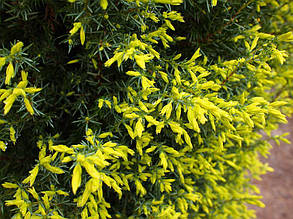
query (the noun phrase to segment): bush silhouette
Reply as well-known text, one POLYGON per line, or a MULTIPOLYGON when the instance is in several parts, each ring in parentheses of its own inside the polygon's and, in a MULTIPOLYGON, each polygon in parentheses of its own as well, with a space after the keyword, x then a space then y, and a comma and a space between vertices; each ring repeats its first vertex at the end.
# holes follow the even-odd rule
POLYGON ((254 212, 248 208, 248 204, 264 207, 257 187, 251 184, 251 180, 273 169, 260 161, 259 156, 267 156, 271 147, 269 140, 288 141, 285 134, 275 135, 271 132, 277 129, 280 123, 286 123, 286 117, 292 113, 293 77, 292 61, 293 23, 293 3, 289 0, 197 0, 136 0, 119 1, 101 0, 70 0, 66 1, 26 0, 12 1, 0 0, 0 38, 2 46, 0 50, 1 89, 0 96, 2 113, 0 117, 0 184, 0 217, 7 218, 230 218, 254 218, 254 212))

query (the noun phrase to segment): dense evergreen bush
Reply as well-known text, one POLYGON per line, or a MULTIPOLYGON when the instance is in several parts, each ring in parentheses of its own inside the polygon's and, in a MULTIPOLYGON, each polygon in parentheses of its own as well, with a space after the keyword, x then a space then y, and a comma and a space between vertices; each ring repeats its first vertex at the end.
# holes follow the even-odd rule
POLYGON ((257 187, 251 184, 251 180, 273 169, 260 161, 259 156, 267 156, 270 148, 269 139, 288 141, 283 135, 273 135, 272 131, 277 129, 280 123, 286 123, 286 116, 292 113, 293 73, 291 53, 293 49, 293 2, 289 0, 145 0, 76 0, 62 1, 40 0, 0 0, 0 58, 1 82, 0 97, 2 112, 0 116, 0 184, 0 217, 5 218, 178 218, 251 218, 255 213, 248 208, 248 204, 263 206, 257 187))

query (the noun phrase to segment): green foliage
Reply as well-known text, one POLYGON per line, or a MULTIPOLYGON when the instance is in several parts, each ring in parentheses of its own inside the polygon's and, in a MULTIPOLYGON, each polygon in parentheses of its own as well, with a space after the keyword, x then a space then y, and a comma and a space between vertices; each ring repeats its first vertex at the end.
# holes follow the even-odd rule
POLYGON ((0 217, 7 218, 230 218, 252 218, 255 213, 246 206, 251 204, 263 207, 258 188, 250 183, 253 178, 260 179, 260 175, 273 170, 266 164, 261 162, 259 156, 268 156, 270 147, 269 139, 288 142, 285 135, 273 135, 272 131, 277 129, 280 123, 286 123, 286 117, 292 113, 293 80, 293 43, 293 3, 289 0, 197 0, 151 0, 108 1, 104 0, 70 0, 66 1, 32 0, 9 1, 0 0, 0 39, 3 46, 0 50, 0 99, 3 113, 0 117, 0 184, 0 217))

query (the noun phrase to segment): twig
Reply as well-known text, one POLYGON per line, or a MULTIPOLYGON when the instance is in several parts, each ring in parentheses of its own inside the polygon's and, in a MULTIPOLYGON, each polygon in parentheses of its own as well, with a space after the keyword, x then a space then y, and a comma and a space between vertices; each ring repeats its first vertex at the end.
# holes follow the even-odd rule
POLYGON ((250 0, 250 1, 242 5, 238 11, 234 14, 230 20, 219 29, 215 32, 213 33, 209 33, 206 38, 205 38, 200 42, 207 42, 211 39, 210 38, 217 34, 221 34, 224 28, 232 23, 235 19, 237 15, 251 3, 252 3, 253 0, 250 0))

